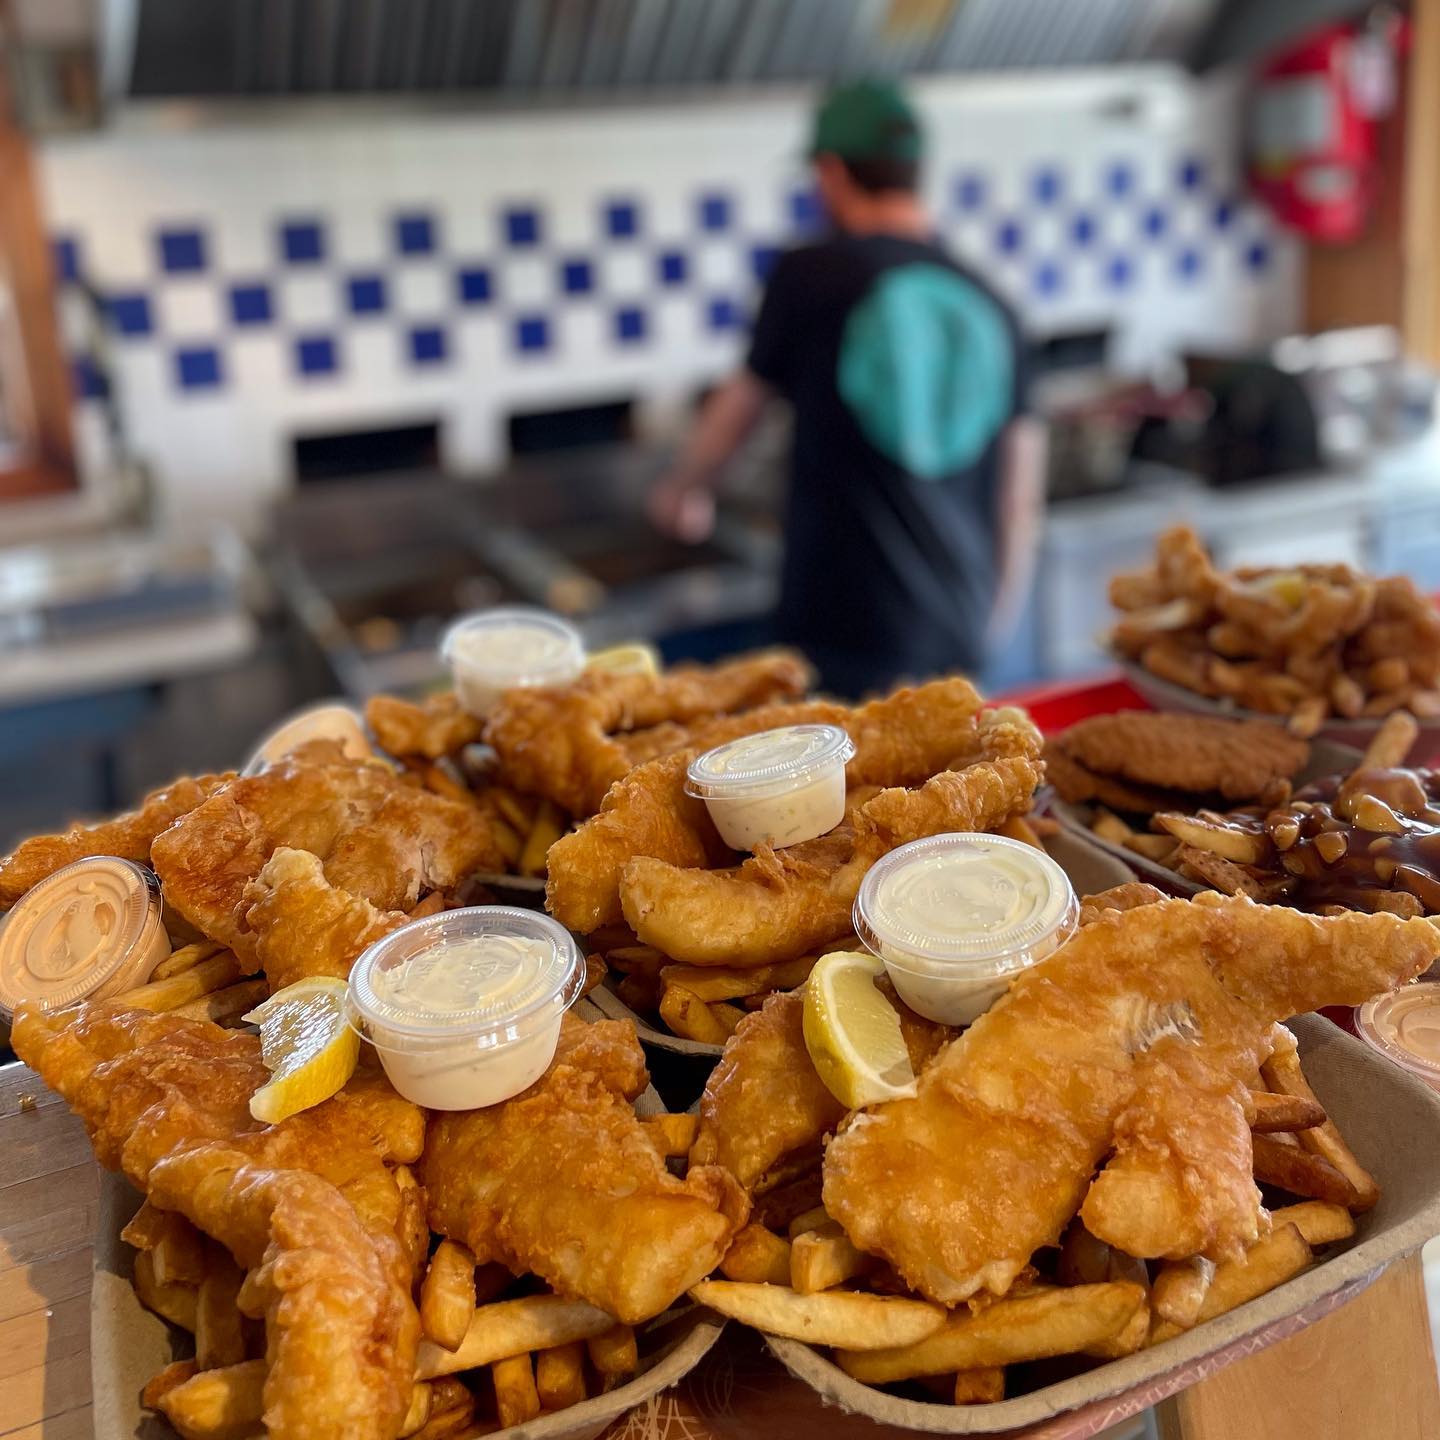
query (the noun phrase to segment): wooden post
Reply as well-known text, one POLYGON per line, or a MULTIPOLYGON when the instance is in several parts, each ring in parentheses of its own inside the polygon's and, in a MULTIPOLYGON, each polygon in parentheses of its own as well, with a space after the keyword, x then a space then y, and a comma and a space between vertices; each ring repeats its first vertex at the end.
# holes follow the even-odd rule
POLYGON ((1440 0, 1413 0, 1411 11, 1413 34, 1407 91, 1404 221, 1404 282, 1403 327, 1406 350, 1414 358, 1433 365, 1440 364, 1440 0))

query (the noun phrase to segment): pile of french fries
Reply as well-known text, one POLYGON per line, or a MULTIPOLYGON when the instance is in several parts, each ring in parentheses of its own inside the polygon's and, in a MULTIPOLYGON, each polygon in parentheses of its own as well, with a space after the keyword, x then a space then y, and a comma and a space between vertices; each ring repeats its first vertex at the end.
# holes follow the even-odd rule
POLYGON ((856 1249, 821 1204, 818 1170, 759 1195, 751 1222, 739 1235, 721 1265, 722 1276, 693 1287, 691 1297, 754 1329, 829 1349, 835 1363, 853 1379, 872 1386, 902 1386, 901 1394, 960 1405, 1000 1402, 1013 1382, 1006 1367, 1060 1356, 1083 1357, 1098 1363, 1159 1344, 1267 1292, 1307 1268, 1319 1247, 1345 1241, 1355 1234, 1355 1215, 1375 1205, 1379 1191, 1328 1117, 1303 1075, 1293 1034, 1277 1025, 1274 1051, 1251 1091, 1256 1177, 1272 1206, 1270 1231, 1239 1260, 1216 1265, 1200 1257, 1147 1263, 1100 1242, 1073 1219, 1057 1251, 1044 1251, 1003 1298, 979 1297, 950 1311, 910 1294, 892 1270, 856 1249))
POLYGON ((1440 809, 1440 777, 1433 772, 1400 770, 1418 736, 1417 722, 1406 712, 1396 712, 1377 730, 1351 777, 1303 788, 1294 795, 1283 785, 1262 804, 1228 812, 1160 813, 1151 818, 1154 833, 1140 833, 1110 811, 1096 807, 1090 825, 1094 835, 1172 869, 1181 877, 1221 891, 1271 903, 1299 903, 1322 912, 1349 909, 1384 910, 1405 917, 1440 914, 1440 875, 1426 869, 1420 852, 1399 855, 1394 849, 1395 837, 1440 834, 1440 829, 1422 816, 1393 809, 1397 789, 1414 797, 1414 786, 1421 786, 1420 801, 1440 809))

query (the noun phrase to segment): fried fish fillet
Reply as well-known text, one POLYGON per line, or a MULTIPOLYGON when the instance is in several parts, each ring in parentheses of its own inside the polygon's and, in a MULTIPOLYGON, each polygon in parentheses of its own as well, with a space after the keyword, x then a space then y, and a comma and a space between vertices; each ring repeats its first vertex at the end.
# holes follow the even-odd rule
POLYGON ((1055 740, 1059 748, 1088 770, 1139 784, 1202 794, 1216 792, 1230 801, 1254 800, 1276 781, 1292 777, 1308 762, 1309 745, 1273 723, 1158 712, 1130 711, 1089 717, 1068 728, 1055 740))
POLYGON ((1045 746, 1046 779, 1062 799, 1071 804, 1098 804, 1111 809, 1137 814, 1150 814, 1173 809, 1187 810, 1193 805, 1193 797, 1158 787, 1140 785, 1087 770, 1055 741, 1051 740, 1045 746))
POLYGON ((582 1298, 631 1324, 662 1312, 718 1264, 748 1212, 746 1195, 728 1171, 693 1165, 683 1181, 672 1175, 632 1109, 633 1079, 614 1051, 628 1047, 641 1085, 644 1079, 643 1054, 628 1022, 566 1023, 572 1038, 540 1081, 516 1098, 481 1111, 432 1114, 420 1174, 428 1194, 431 1227, 470 1246, 478 1261, 498 1260, 518 1272, 534 1271, 560 1293, 582 1298), (577 1029, 603 1033, 594 1037, 575 1034, 577 1029))
POLYGON ((558 920, 582 934, 621 920, 620 883, 627 862, 645 855, 685 871, 723 865, 731 854, 714 829, 703 802, 684 793, 686 767, 694 755, 717 744, 763 730, 802 723, 836 724, 847 730, 857 750, 846 770, 850 790, 869 785, 911 785, 921 782, 973 747, 980 698, 968 681, 955 677, 900 691, 856 708, 823 701, 771 706, 700 723, 691 729, 685 749, 634 769, 610 789, 598 813, 555 843, 547 855, 547 906, 558 920))
POLYGON ((234 781, 192 810, 155 841, 150 856, 168 902, 204 934, 229 946, 244 962, 257 963, 256 938, 246 922, 245 890, 277 848, 303 849, 321 859, 328 882, 383 911, 410 910, 424 891, 450 888, 477 869, 500 868, 503 862, 488 811, 408 785, 383 763, 348 759, 334 741, 304 745, 258 774, 234 781))
POLYGON ((1440 931, 1426 921, 1357 913, 1322 918, 1233 897, 1207 896, 1103 913, 1047 960, 1027 972, 920 1076, 917 1096, 858 1113, 828 1146, 824 1163, 824 1204, 858 1247, 888 1259, 915 1290, 944 1304, 955 1304, 982 1289, 1002 1295, 1039 1247, 1055 1243, 1077 1209, 1090 1232, 1130 1255, 1235 1257, 1259 1234, 1263 1221, 1245 1123, 1246 1087, 1271 1048, 1271 1022, 1327 1004, 1354 1004, 1413 978, 1440 957, 1440 931))
POLYGON ((248 1275, 239 1294, 243 1312, 266 1320, 268 1366, 264 1394, 266 1430, 278 1440, 393 1440, 401 1428, 413 1381, 419 1322, 411 1297, 412 1267, 396 1231, 403 1215, 398 1190, 386 1163, 415 1161, 423 1139, 423 1116, 370 1071, 325 1104, 275 1126, 263 1126, 249 1115, 248 1098, 269 1076, 260 1060, 258 1039, 204 1022, 101 1005, 48 1016, 22 1007, 13 1028, 15 1050, 70 1104, 85 1124, 102 1165, 120 1170, 161 1209, 177 1211, 228 1249, 248 1275))
POLYGON ((33 837, 22 842, 13 853, 0 859, 0 908, 9 908, 36 884, 63 867, 88 856, 112 855, 142 863, 149 862, 152 844, 157 836, 236 778, 233 771, 228 773, 181 779, 146 796, 138 808, 107 821, 91 824, 77 824, 58 834, 33 837))
POLYGON ((366 723, 382 749, 396 757, 419 756, 433 761, 452 754, 481 739, 485 722, 466 711, 454 691, 444 691, 414 703, 388 694, 370 697, 365 709, 366 723))

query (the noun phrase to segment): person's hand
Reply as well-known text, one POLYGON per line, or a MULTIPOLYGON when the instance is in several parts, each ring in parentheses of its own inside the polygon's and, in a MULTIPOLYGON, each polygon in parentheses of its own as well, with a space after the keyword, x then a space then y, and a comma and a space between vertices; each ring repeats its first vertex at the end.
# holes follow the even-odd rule
POLYGON ((652 524, 662 533, 688 544, 698 544, 709 538, 715 527, 715 505, 713 493, 707 485, 693 481, 681 474, 674 473, 661 479, 652 489, 647 498, 646 509, 652 524))

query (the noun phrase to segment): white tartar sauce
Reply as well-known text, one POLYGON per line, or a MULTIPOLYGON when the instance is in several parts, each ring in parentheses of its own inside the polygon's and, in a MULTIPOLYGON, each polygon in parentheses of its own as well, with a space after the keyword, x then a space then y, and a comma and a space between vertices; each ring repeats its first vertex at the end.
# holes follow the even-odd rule
POLYGON ((449 666, 460 702, 473 714, 484 717, 506 689, 527 686, 568 684, 585 668, 585 651, 578 632, 563 619, 546 611, 521 607, 503 607, 470 615, 454 623, 441 643, 441 655, 449 666))

